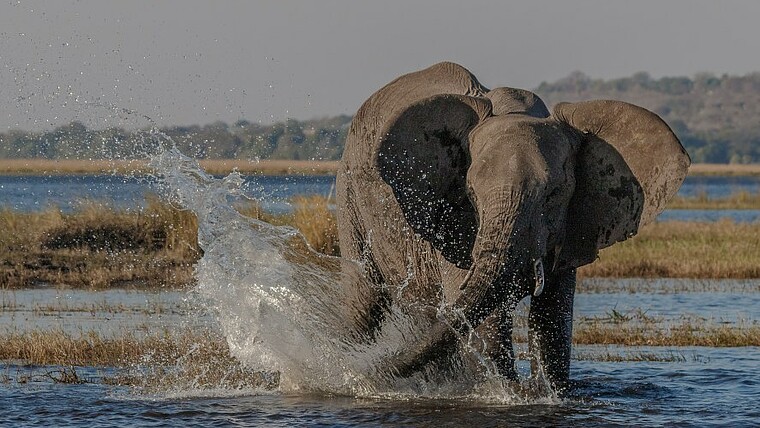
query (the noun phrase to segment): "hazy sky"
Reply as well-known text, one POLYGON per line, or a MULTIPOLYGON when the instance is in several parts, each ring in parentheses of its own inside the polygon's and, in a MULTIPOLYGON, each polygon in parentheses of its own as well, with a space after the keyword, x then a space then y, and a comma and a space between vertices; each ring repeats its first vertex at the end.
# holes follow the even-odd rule
POLYGON ((339 114, 352 114, 374 90, 401 74, 444 60, 457 61, 471 70, 485 85, 533 88, 543 81, 554 81, 577 69, 593 77, 609 78, 627 76, 637 71, 648 71, 652 76, 691 75, 703 71, 738 74, 760 71, 760 1, 620 1, 600 0, 568 1, 281 1, 258 2, 248 1, 5 1, 0 8, 0 128, 47 129, 78 119, 90 126, 135 125, 132 119, 102 105, 134 110, 164 125, 206 124, 220 119, 230 123, 240 119, 268 122, 293 117, 301 119, 339 114))

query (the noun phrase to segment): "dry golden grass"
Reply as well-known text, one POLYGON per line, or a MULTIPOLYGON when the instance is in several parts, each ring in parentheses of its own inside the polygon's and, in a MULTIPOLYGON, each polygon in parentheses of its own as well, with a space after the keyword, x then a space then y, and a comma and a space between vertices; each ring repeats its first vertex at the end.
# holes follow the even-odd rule
MULTIPOLYGON (((113 173, 144 173, 149 171, 146 160, 75 160, 63 159, 59 160, 45 159, 0 159, 0 175, 9 175, 13 174, 30 175, 40 174, 51 175, 113 173)), ((200 161, 201 166, 211 174, 227 174, 235 169, 244 174, 279 175, 335 175, 338 168, 339 161, 307 161, 285 160, 262 160, 258 161, 238 159, 208 159, 200 161)))
POLYGON ((225 340, 212 330, 199 330, 179 333, 161 332, 140 336, 130 333, 105 337, 94 331, 71 334, 59 330, 49 331, 11 332, 0 335, 0 361, 11 361, 25 365, 70 367, 70 369, 54 371, 52 381, 79 384, 83 379, 77 375, 73 366, 112 367, 125 369, 118 375, 103 381, 136 386, 151 390, 223 388, 234 389, 259 387, 272 388, 277 384, 277 374, 257 372, 243 366, 231 356, 225 340))
POLYGON ((226 174, 235 169, 244 174, 279 175, 334 175, 337 173, 339 162, 335 161, 282 160, 262 160, 258 161, 237 159, 221 159, 215 160, 208 159, 200 161, 201 166, 210 173, 215 174, 226 174))
POLYGON ((760 175, 760 164, 692 164, 689 170, 689 175, 694 176, 756 176, 760 175))
MULTIPOLYGON (((41 283, 64 286, 99 288, 124 285, 137 286, 182 286, 192 283, 192 267, 201 255, 197 242, 197 221, 194 215, 153 198, 145 211, 118 211, 92 202, 75 213, 66 215, 51 209, 38 213, 24 213, 0 209, 0 284, 6 287, 26 287, 41 283)), ((725 220, 713 223, 673 222, 654 223, 643 228, 637 236, 602 251, 598 260, 578 270, 581 277, 696 278, 728 278, 737 279, 760 278, 760 223, 736 223, 725 220)), ((293 198, 294 212, 275 216, 265 212, 254 203, 239 206, 238 210, 245 215, 279 225, 290 225, 300 230, 313 248, 322 253, 339 255, 336 220, 330 201, 322 197, 313 196, 293 198)))
POLYGON ((293 202, 295 209, 292 215, 292 226, 299 229, 311 246, 319 252, 326 254, 338 256, 340 254, 338 236, 337 222, 334 210, 330 209, 330 200, 319 196, 301 196, 294 198, 293 202))
MULTIPOLYGON (((0 174, 72 174, 93 173, 117 171, 146 171, 146 162, 141 160, 130 161, 118 160, 18 159, 0 159, 0 174)), ((280 160, 212 159, 200 160, 202 166, 208 171, 215 174, 226 174, 236 169, 243 173, 272 175, 295 174, 326 175, 333 175, 337 172, 339 161, 280 160)), ((694 164, 690 167, 689 176, 760 176, 760 164, 694 164)))
MULTIPOLYGON (((58 286, 97 288, 121 286, 155 287, 159 286, 180 287, 193 283, 193 267, 202 254, 197 242, 198 224, 194 214, 161 201, 156 197, 149 197, 147 208, 142 211, 130 211, 118 210, 92 202, 84 205, 73 214, 64 214, 52 208, 42 212, 24 213, 6 209, 0 211, 0 286, 10 288, 27 287, 42 283, 58 286)), ((276 225, 289 225, 300 229, 311 246, 321 253, 339 255, 336 220, 329 201, 321 197, 295 197, 292 202, 295 210, 290 214, 273 215, 264 211, 255 203, 238 206, 238 210, 244 215, 260 219, 276 225)))
MULTIPOLYGON (((573 335, 573 343, 577 345, 668 346, 680 347, 685 346, 730 347, 760 346, 760 325, 757 321, 743 320, 729 323, 719 320, 683 315, 669 319, 660 315, 654 316, 639 308, 626 312, 622 312, 612 309, 605 314, 591 317, 581 317, 574 322, 573 335)), ((513 336, 516 343, 527 344, 528 315, 519 311, 515 315, 514 322, 515 332, 513 336)))
POLYGON ((599 345, 650 346, 688 346, 729 347, 760 346, 760 325, 718 325, 696 322, 692 320, 685 320, 681 323, 665 327, 657 323, 642 323, 638 324, 618 323, 578 323, 573 332, 573 343, 580 345, 594 344, 599 345))
POLYGON ((677 196, 668 204, 667 208, 672 209, 710 209, 715 210, 732 209, 736 210, 749 209, 760 209, 760 193, 754 194, 747 191, 740 191, 723 198, 709 198, 706 192, 701 192, 693 197, 685 197, 677 196))
POLYGON ((45 159, 0 159, 0 175, 13 175, 17 174, 24 175, 68 175, 102 173, 110 173, 115 172, 120 173, 143 172, 147 171, 147 162, 140 160, 95 160, 45 159))
POLYGON ((151 198, 145 211, 122 211, 93 203, 87 204, 71 215, 52 209, 37 213, 24 213, 8 210, 0 210, 0 285, 9 288, 26 287, 42 283, 63 286, 99 288, 121 285, 142 286, 182 286, 192 282, 192 267, 201 254, 197 244, 197 223, 193 214, 160 202, 157 198, 151 198))
POLYGON ((686 278, 732 278, 737 279, 760 278, 760 223, 737 223, 727 220, 712 223, 682 222, 653 223, 643 228, 637 236, 601 251, 598 261, 579 269, 579 277, 634 277, 653 278, 657 277, 686 278))

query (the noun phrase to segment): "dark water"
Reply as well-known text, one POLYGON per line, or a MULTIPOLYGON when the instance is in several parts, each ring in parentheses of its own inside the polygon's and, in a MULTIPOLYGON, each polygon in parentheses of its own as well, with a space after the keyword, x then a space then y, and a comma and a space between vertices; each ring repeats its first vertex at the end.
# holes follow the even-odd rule
MULTIPOLYGON (((688 359, 677 363, 573 361, 572 373, 575 384, 569 397, 555 403, 504 405, 453 400, 381 399, 322 396, 288 396, 270 392, 228 391, 206 392, 205 396, 147 397, 136 395, 127 388, 106 386, 100 384, 64 385, 41 381, 19 386, 0 387, 0 426, 261 426, 282 427, 305 426, 452 426, 537 426, 728 426, 735 427, 758 426, 760 415, 758 400, 760 393, 760 348, 680 348, 688 359)), ((82 376, 96 377, 102 373, 82 370, 82 376)), ((4 369, 12 372, 16 368, 11 366, 4 369)))
MULTIPOLYGON (((605 426, 758 426, 760 422, 760 347, 717 348, 705 347, 630 347, 593 345, 574 347, 571 376, 574 384, 567 398, 529 400, 508 404, 471 398, 467 400, 399 397, 353 397, 322 395, 291 395, 259 390, 172 390, 159 394, 144 394, 135 388, 106 385, 98 380, 115 373, 113 369, 76 368, 80 378, 91 383, 74 385, 54 383, 47 374, 55 374, 61 367, 20 366, 6 361, 0 369, 0 407, 0 426, 264 426, 281 427, 304 426, 438 426, 605 426), (592 361, 588 355, 635 355, 641 353, 678 357, 671 361, 592 361)), ((93 292, 69 290, 0 290, 2 304, 0 323, 7 328, 17 321, 17 328, 73 330, 78 324, 84 331, 95 328, 107 333, 119 328, 129 331, 142 322, 154 329, 175 324, 188 328, 187 319, 199 316, 187 307, 196 297, 177 292, 109 290, 93 292), (119 313, 107 309, 118 305, 119 313), (100 310, 82 312, 90 306, 100 310)), ((637 310, 664 323, 675 322, 685 316, 696 316, 715 324, 755 323, 760 309, 760 281, 604 279, 591 281, 576 298, 575 323, 615 311, 625 314, 637 310), (625 290, 644 290, 641 294, 625 290)), ((529 370, 525 361, 517 366, 524 377, 529 370)))
MULTIPOLYGON (((70 212, 86 200, 107 201, 115 207, 126 208, 138 208, 145 205, 145 195, 150 192, 152 180, 110 175, 87 175, 83 176, 0 176, 0 206, 23 211, 34 211, 53 206, 70 212)), ((260 201, 265 209, 276 212, 283 212, 291 209, 288 199, 295 195, 334 195, 335 177, 327 176, 247 176, 244 190, 247 195, 260 201)), ((688 177, 678 193, 683 196, 694 196, 704 192, 711 198, 724 197, 736 192, 745 191, 755 194, 760 193, 760 177, 688 177)), ((760 210, 668 210, 659 217, 660 221, 680 220, 695 221, 716 221, 722 218, 728 218, 742 222, 760 222, 760 210)))

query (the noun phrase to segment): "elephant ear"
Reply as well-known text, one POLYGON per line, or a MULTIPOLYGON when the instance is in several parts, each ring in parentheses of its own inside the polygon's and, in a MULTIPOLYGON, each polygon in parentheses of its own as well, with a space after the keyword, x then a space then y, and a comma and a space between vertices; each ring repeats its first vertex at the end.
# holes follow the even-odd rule
POLYGON ((643 108, 620 101, 600 100, 575 103, 560 103, 554 107, 553 116, 581 132, 583 141, 576 159, 576 189, 569 205, 565 242, 560 258, 560 264, 571 267, 576 267, 595 261, 599 250, 636 234, 640 227, 654 220, 678 190, 686 176, 691 161, 676 136, 659 116, 643 108))
POLYGON ((465 179, 470 163, 468 136, 470 130, 491 113, 491 103, 486 99, 450 94, 431 96, 412 104, 392 117, 387 123, 374 161, 383 180, 389 184, 407 222, 414 231, 440 251, 447 260, 462 268, 470 268, 472 248, 477 231, 477 214, 468 196, 465 179))

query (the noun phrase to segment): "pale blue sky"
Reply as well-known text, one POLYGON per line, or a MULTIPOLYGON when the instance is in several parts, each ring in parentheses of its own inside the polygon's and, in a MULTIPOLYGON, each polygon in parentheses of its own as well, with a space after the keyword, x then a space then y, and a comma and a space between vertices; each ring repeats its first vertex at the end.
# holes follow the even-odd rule
POLYGON ((645 70, 657 78, 664 75, 692 75, 702 71, 736 74, 760 71, 760 1, 637 0, 529 1, 286 1, 257 2, 247 1, 22 1, 3 2, 0 8, 0 129, 48 129, 78 118, 90 126, 133 125, 130 120, 97 105, 103 104, 136 110, 162 124, 204 124, 219 120, 233 122, 239 119, 268 122, 293 117, 301 119, 339 114, 352 114, 373 91, 400 74, 443 60, 457 61, 475 73, 485 85, 533 88, 543 81, 554 81, 577 69, 593 77, 614 78, 645 70))

